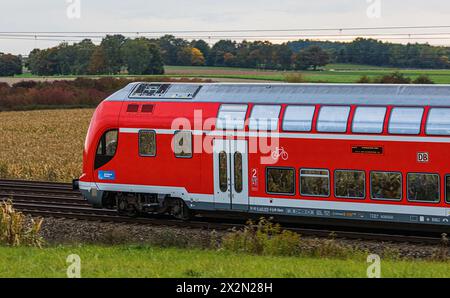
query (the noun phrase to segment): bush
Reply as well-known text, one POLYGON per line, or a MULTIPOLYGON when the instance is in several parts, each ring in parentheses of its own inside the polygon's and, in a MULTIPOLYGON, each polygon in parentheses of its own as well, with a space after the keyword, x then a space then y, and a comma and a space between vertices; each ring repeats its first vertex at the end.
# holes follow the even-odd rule
POLYGON ((255 224, 250 220, 243 230, 233 230, 222 238, 222 248, 228 251, 249 253, 263 255, 282 255, 287 256, 298 255, 300 252, 300 235, 291 231, 282 230, 279 224, 275 224, 268 220, 261 218, 258 224, 255 224))
POLYGON ((21 81, 12 85, 13 88, 23 88, 27 89, 34 88, 38 85, 38 82, 34 81, 21 81))
POLYGON ((41 247, 43 243, 43 239, 39 235, 43 220, 41 219, 37 220, 31 219, 31 222, 28 222, 26 217, 23 213, 19 212, 14 209, 11 201, 10 201, 0 203, 0 244, 12 246, 19 246, 23 245, 28 246, 41 247))
POLYGON ((364 84, 371 83, 371 79, 366 75, 362 76, 357 82, 358 83, 364 84))
POLYGON ((414 84, 434 84, 434 80, 433 82, 427 75, 422 75, 420 76, 413 81, 414 84))
POLYGON ((343 259, 364 256, 368 252, 358 248, 347 245, 335 240, 335 235, 331 234, 329 238, 321 239, 313 239, 303 238, 298 234, 294 232, 282 229, 280 225, 272 223, 270 219, 268 220, 261 218, 258 224, 255 224, 250 220, 242 230, 234 229, 223 237, 221 242, 211 235, 211 248, 222 249, 234 252, 263 255, 282 256, 330 257, 343 259))
POLYGON ((315 257, 340 258, 342 259, 349 258, 364 254, 367 254, 367 252, 362 251, 347 245, 345 245, 335 239, 335 234, 331 233, 328 239, 324 239, 320 240, 317 239, 313 240, 308 244, 309 248, 309 255, 315 257))
POLYGON ((409 84, 411 83, 411 79, 406 77, 401 73, 397 71, 391 74, 382 76, 382 77, 375 79, 374 83, 387 84, 409 84))
POLYGON ((293 73, 285 76, 285 81, 289 83, 304 83, 305 81, 305 80, 302 74, 298 73, 293 73))
POLYGON ((450 258, 450 252, 449 239, 447 234, 445 233, 444 232, 441 236, 441 242, 439 247, 437 251, 433 254, 432 259, 432 260, 439 261, 448 261, 450 258))
POLYGON ((111 94, 132 82, 138 81, 171 82, 209 82, 212 80, 191 79, 187 78, 179 79, 174 79, 166 77, 152 77, 132 79, 120 78, 105 77, 98 79, 77 78, 73 81, 63 80, 48 82, 23 81, 15 84, 11 87, 9 85, 0 83, 0 111, 11 110, 24 110, 39 107, 82 107, 94 107, 111 94))

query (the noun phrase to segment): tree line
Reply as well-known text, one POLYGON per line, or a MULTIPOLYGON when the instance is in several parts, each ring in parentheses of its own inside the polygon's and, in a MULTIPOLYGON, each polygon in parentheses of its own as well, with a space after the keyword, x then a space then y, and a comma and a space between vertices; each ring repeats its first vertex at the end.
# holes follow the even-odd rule
POLYGON ((300 51, 305 48, 312 46, 319 46, 330 54, 331 61, 335 63, 342 63, 363 64, 367 65, 406 68, 446 69, 450 67, 450 47, 434 46, 428 44, 410 43, 405 45, 379 41, 374 39, 357 38, 351 43, 338 42, 302 40, 287 43, 293 51, 300 51))
MULTIPOLYGON (((317 69, 330 63, 346 63, 407 68, 428 68, 439 69, 450 68, 450 48, 433 46, 426 44, 395 44, 372 39, 359 38, 350 43, 325 41, 301 40, 278 44, 265 41, 244 41, 220 40, 211 46, 203 40, 188 40, 167 35, 157 39, 139 38, 127 38, 121 35, 107 35, 98 46, 88 39, 73 44, 63 43, 55 47, 41 50, 37 49, 32 51, 24 63, 34 75, 59 75, 112 74, 125 73, 137 75, 154 74, 164 74, 164 65, 197 66, 219 66, 282 70, 300 70, 317 69)), ((0 54, 0 75, 13 75, 21 72, 17 66, 22 57, 0 54)))

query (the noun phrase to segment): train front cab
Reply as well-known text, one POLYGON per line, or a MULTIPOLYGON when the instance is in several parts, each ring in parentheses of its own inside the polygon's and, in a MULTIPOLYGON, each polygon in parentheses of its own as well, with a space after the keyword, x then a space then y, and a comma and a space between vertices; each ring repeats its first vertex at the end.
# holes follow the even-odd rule
POLYGON ((107 176, 111 173, 98 171, 98 169, 106 165, 113 159, 117 152, 119 132, 118 125, 118 121, 122 102, 113 102, 103 101, 96 109, 91 120, 86 137, 83 153, 83 172, 81 176, 78 180, 73 180, 74 187, 79 189, 84 198, 96 208, 103 208, 103 192, 98 188, 97 183, 101 181, 99 175, 107 176))

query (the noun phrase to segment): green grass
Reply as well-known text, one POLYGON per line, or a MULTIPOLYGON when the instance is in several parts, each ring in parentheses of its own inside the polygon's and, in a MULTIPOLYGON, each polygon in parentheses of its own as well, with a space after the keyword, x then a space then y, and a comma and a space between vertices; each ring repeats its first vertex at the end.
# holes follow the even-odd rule
POLYGON ((371 70, 390 69, 395 69, 392 67, 387 67, 377 66, 358 64, 348 64, 337 63, 333 64, 329 64, 324 67, 325 70, 371 70))
MULTIPOLYGON (((422 75, 428 75, 436 84, 450 84, 450 70, 432 70, 410 69, 402 69, 350 64, 329 64, 321 71, 305 71, 299 72, 303 75, 306 82, 339 83, 355 83, 364 75, 373 78, 388 74, 398 70, 406 76, 414 79, 422 75)), ((158 76, 139 76, 117 75, 117 77, 126 77, 130 78, 137 77, 185 77, 189 78, 193 77, 200 78, 221 79, 262 80, 280 82, 284 82, 286 75, 293 72, 288 72, 240 68, 224 67, 205 67, 183 66, 166 66, 167 75, 158 76)), ((25 74, 15 77, 20 78, 39 78, 30 74, 25 74)), ((65 78, 74 78, 78 76, 55 76, 54 78, 60 79, 65 78)), ((82 76, 90 78, 100 77, 102 76, 82 76)))
MULTIPOLYGON (((81 273, 83 277, 366 277, 367 264, 364 258, 359 257, 349 260, 318 258, 302 258, 257 256, 231 253, 220 251, 171 248, 167 249, 142 246, 115 246, 111 247, 91 246, 74 246, 70 247, 52 247, 43 249, 27 248, 14 248, 0 247, 0 277, 65 277, 68 265, 65 260, 69 254, 78 254, 81 258, 81 273)), ((450 277, 450 263, 440 263, 420 261, 382 261, 381 266, 382 277, 450 277)))

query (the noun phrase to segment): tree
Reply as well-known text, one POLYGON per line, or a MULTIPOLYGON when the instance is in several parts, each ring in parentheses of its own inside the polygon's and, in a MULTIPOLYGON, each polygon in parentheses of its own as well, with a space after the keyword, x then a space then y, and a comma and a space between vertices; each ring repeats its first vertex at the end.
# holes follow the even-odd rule
POLYGON ((226 66, 225 61, 226 61, 225 57, 227 57, 227 65, 231 64, 231 57, 235 57, 237 53, 237 49, 236 42, 229 40, 219 40, 211 49, 210 54, 208 57, 207 64, 213 66, 226 66))
POLYGON ((58 46, 57 51, 57 57, 59 72, 60 73, 58 74, 67 75, 75 74, 76 70, 75 61, 77 61, 77 51, 76 47, 67 43, 63 43, 58 46))
POLYGON ((189 46, 187 46, 180 50, 177 54, 177 58, 176 63, 177 65, 188 66, 192 65, 192 48, 189 46))
POLYGON ((178 59, 178 54, 181 50, 189 45, 187 41, 183 39, 179 38, 175 38, 174 36, 170 35, 165 35, 158 39, 157 42, 161 50, 161 54, 163 58, 164 64, 169 65, 177 65, 178 59))
POLYGON ((188 46, 179 51, 177 55, 177 63, 178 65, 191 66, 203 66, 205 63, 205 59, 202 53, 199 49, 188 46))
POLYGON ((306 70, 312 67, 315 71, 319 67, 327 65, 330 61, 330 57, 328 53, 318 46, 311 46, 301 51, 298 55, 296 55, 294 63, 297 69, 306 70))
POLYGON ((208 43, 203 40, 193 40, 191 43, 192 48, 196 48, 196 49, 200 50, 200 51, 205 59, 209 56, 211 48, 208 43))
POLYGON ((0 76, 11 76, 22 73, 22 60, 20 56, 16 56, 11 54, 6 54, 0 53, 0 76))
POLYGON ((89 39, 85 39, 79 43, 76 43, 72 46, 74 47, 76 52, 76 57, 74 62, 73 60, 73 69, 72 74, 80 75, 87 74, 88 72, 88 68, 90 63, 90 59, 94 52, 96 48, 95 44, 89 39))
POLYGON ((291 69, 292 65, 292 59, 293 51, 285 44, 281 44, 283 45, 274 45, 274 52, 273 57, 274 55, 274 60, 275 68, 283 70, 287 70, 291 69))
POLYGON ((126 38, 122 35, 107 35, 102 41, 100 45, 102 49, 104 54, 105 64, 105 72, 109 74, 116 74, 120 72, 122 67, 123 63, 121 55, 121 49, 124 43, 126 38))
POLYGON ((191 51, 191 56, 192 54, 191 61, 191 65, 196 66, 204 66, 205 64, 205 58, 202 52, 197 48, 192 48, 191 51))
POLYGON ((158 46, 149 40, 145 38, 138 38, 136 39, 127 39, 122 47, 121 53, 122 55, 122 59, 127 68, 129 74, 141 75, 146 74, 164 74, 163 60, 158 46))
POLYGON ((48 49, 42 50, 36 49, 31 52, 28 59, 28 66, 32 74, 44 76, 42 75, 57 75, 61 73, 58 56, 58 48, 54 47, 48 49))
POLYGON ((223 55, 223 65, 229 67, 237 66, 236 65, 236 57, 231 53, 228 52, 223 55))
POLYGON ((106 62, 106 58, 103 47, 99 46, 94 51, 90 59, 89 65, 88 68, 88 73, 91 74, 103 74, 107 73, 108 70, 106 62))
POLYGON ((357 38, 357 39, 347 46, 346 51, 349 59, 349 63, 365 64, 381 66, 389 64, 389 45, 382 42, 374 39, 357 38))

